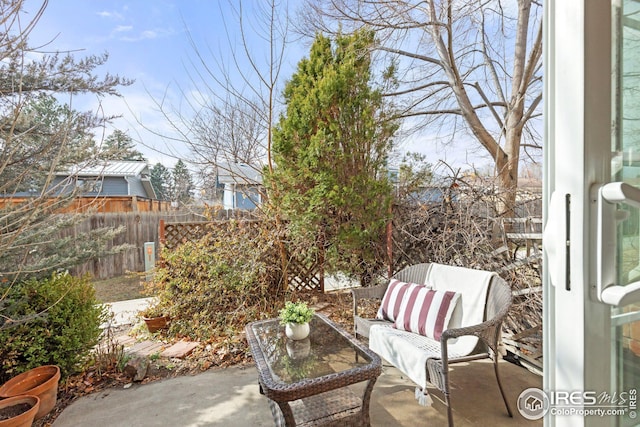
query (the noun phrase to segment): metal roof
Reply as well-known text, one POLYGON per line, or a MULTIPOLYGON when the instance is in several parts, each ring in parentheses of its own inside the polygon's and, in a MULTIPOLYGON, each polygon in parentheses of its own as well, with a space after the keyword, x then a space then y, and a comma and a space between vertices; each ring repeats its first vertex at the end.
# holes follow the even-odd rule
POLYGON ((258 166, 249 165, 241 163, 220 163, 218 167, 218 182, 222 184, 228 183, 245 184, 262 184, 262 168, 258 166))
POLYGON ((150 173, 149 168, 147 163, 143 161, 103 161, 96 164, 81 164, 73 166, 66 171, 57 172, 57 175, 89 176, 93 177, 100 176, 134 176, 147 175, 150 173))

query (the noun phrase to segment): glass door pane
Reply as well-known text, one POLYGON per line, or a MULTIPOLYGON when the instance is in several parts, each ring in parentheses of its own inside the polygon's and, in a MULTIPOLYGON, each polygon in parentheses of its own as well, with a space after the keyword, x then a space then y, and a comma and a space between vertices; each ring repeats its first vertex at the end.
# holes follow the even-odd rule
MULTIPOLYGON (((614 1, 612 30, 613 54, 612 93, 614 98, 612 104, 612 181, 622 181, 640 188, 640 3, 636 0, 614 1)), ((640 304, 612 309, 612 336, 613 390, 620 392, 635 393, 640 387, 640 304)), ((617 208, 628 210, 628 218, 618 224, 617 273, 619 285, 625 285, 640 280, 640 210, 621 205, 617 208)), ((638 421, 632 412, 618 417, 618 424, 624 426, 637 425, 638 421)))

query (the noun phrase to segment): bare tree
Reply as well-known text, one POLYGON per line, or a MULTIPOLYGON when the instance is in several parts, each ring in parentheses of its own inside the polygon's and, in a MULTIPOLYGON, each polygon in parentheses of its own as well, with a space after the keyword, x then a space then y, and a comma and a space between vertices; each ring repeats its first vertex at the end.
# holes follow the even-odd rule
POLYGON ((165 99, 154 99, 157 108, 169 123, 174 135, 161 134, 156 130, 149 130, 189 148, 192 154, 190 162, 199 168, 201 176, 206 178, 228 163, 244 163, 253 167, 259 172, 265 164, 271 169, 271 128, 278 106, 277 100, 282 82, 281 73, 285 56, 288 33, 288 6, 286 1, 270 0, 263 2, 250 3, 229 1, 220 5, 220 12, 223 17, 228 56, 223 56, 220 49, 200 46, 188 31, 193 54, 189 59, 186 70, 191 84, 199 92, 195 97, 192 90, 180 88, 181 97, 179 106, 173 105, 165 99))
MULTIPOLYGON (((289 8, 286 0, 268 0, 261 2, 228 1, 219 7, 223 19, 229 54, 226 58, 217 48, 204 49, 189 35, 194 54, 187 69, 192 85, 201 92, 195 98, 188 90, 181 89, 182 96, 181 103, 188 106, 187 110, 168 104, 165 99, 155 99, 156 105, 176 134, 169 138, 189 147, 194 155, 191 162, 200 168, 200 174, 205 182, 212 182, 211 173, 217 173, 224 165, 220 160, 242 160, 260 174, 265 166, 272 171, 274 166, 271 156, 272 128, 279 107, 278 100, 289 35, 289 8)), ((282 238, 278 242, 280 259, 285 285, 288 258, 282 238)), ((274 217, 278 236, 282 236, 283 223, 277 212, 274 217)), ((230 167, 224 172, 233 173, 234 169, 230 167)))
POLYGON ((267 126, 262 117, 253 106, 258 105, 258 101, 248 103, 236 99, 219 106, 214 103, 203 105, 202 109, 198 111, 191 123, 195 139, 189 143, 192 154, 200 164, 212 166, 228 163, 242 163, 250 165, 259 165, 266 155, 266 148, 264 139, 267 126))
POLYGON ((419 1, 391 0, 382 2, 370 0, 307 0, 301 21, 305 23, 303 31, 320 31, 332 33, 365 26, 375 30, 379 42, 377 49, 388 61, 387 72, 397 76, 398 89, 386 95, 397 99, 402 106, 402 115, 419 130, 428 129, 453 140, 463 138, 462 131, 473 137, 494 162, 499 185, 504 194, 503 214, 510 214, 514 203, 521 157, 530 148, 540 149, 540 138, 536 131, 535 118, 540 117, 542 39, 541 2, 530 0, 505 1, 499 0, 431 0, 419 1))
POLYGON ((16 301, 7 300, 10 288, 18 285, 24 278, 38 278, 60 269, 66 269, 104 253, 106 243, 120 231, 103 229, 75 238, 59 238, 59 231, 77 221, 76 217, 68 215, 56 215, 58 208, 65 207, 80 190, 72 175, 66 180, 56 181, 56 173, 80 162, 87 166, 97 159, 98 151, 94 141, 94 131, 111 119, 91 112, 77 112, 61 102, 64 94, 70 99, 79 94, 118 95, 118 86, 130 84, 129 80, 108 74, 101 78, 94 71, 104 64, 108 58, 106 54, 78 59, 67 53, 44 53, 43 47, 31 46, 28 40, 30 33, 46 9, 47 1, 43 1, 33 16, 24 12, 24 0, 0 0, 0 292, 0 326, 18 321, 11 314, 16 301))

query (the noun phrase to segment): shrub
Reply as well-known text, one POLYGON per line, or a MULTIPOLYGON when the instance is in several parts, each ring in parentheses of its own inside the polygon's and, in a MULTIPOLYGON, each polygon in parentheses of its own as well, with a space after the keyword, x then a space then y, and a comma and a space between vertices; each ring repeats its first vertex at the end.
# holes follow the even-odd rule
POLYGON ((106 318, 106 309, 98 303, 95 297, 95 291, 88 277, 76 278, 66 273, 54 273, 50 278, 38 280, 34 279, 15 284, 10 288, 1 290, 6 292, 7 312, 10 316, 29 320, 12 325, 7 322, 0 330, 0 379, 5 380, 15 375, 37 366, 51 364, 58 365, 64 376, 77 371, 90 353, 90 351, 97 343, 101 333, 100 325, 106 318))
POLYGON ((280 296, 282 287, 282 276, 272 233, 262 223, 248 222, 240 223, 232 221, 221 224, 216 233, 212 233, 197 241, 184 243, 175 249, 163 251, 163 265, 155 270, 154 285, 159 300, 158 307, 171 317, 169 335, 185 336, 202 341, 211 341, 218 338, 232 337, 240 333, 248 322, 273 316, 281 306, 284 298, 280 296))

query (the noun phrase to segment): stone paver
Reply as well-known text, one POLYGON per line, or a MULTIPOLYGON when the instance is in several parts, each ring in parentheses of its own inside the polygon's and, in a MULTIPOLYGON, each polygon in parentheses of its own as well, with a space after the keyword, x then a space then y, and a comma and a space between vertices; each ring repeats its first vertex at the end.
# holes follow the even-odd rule
POLYGON ((115 338, 116 343, 124 346, 125 347, 129 347, 135 344, 136 340, 134 337, 124 334, 126 335, 121 335, 115 338))
POLYGON ((159 342, 147 341, 144 341, 137 343, 126 351, 127 353, 142 356, 150 356, 154 354, 162 352, 165 346, 165 344, 159 342))
POLYGON ((179 341, 170 347, 164 350, 160 355, 161 357, 170 358, 183 358, 190 354, 193 350, 199 346, 198 342, 183 341, 179 341))

